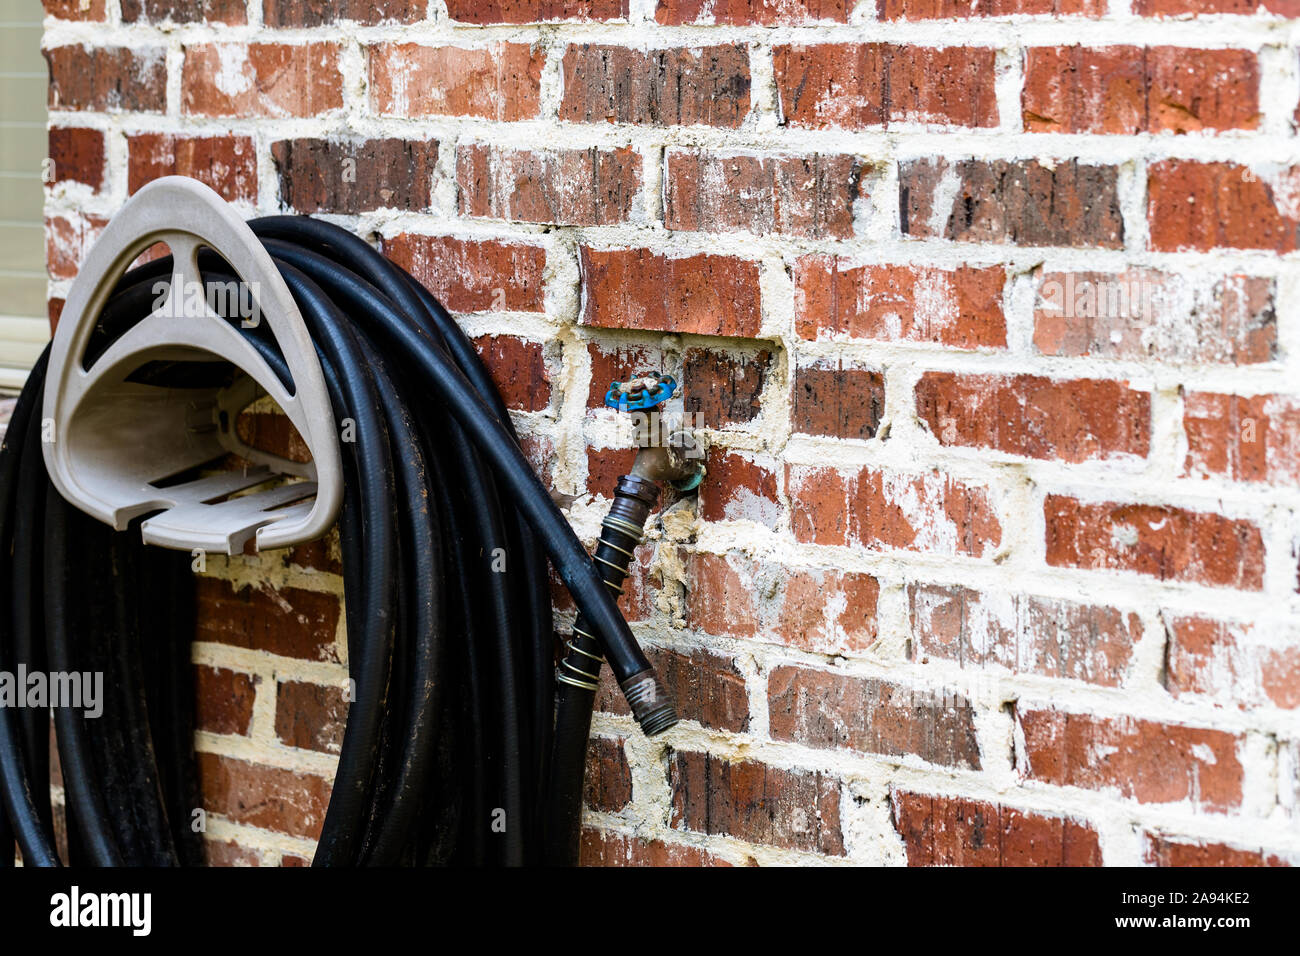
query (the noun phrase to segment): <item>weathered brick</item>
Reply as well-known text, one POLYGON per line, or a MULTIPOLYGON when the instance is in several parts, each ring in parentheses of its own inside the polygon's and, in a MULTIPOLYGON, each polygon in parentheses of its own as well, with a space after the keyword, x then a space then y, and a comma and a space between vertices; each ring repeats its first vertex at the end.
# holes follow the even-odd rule
POLYGON ((317 775, 266 766, 239 759, 201 752, 198 756, 198 773, 204 808, 233 822, 311 839, 319 838, 331 787, 330 781, 317 775))
POLYGON ((542 343, 526 341, 506 334, 476 337, 474 344, 508 407, 528 411, 539 411, 549 407, 551 392, 550 378, 545 359, 545 348, 542 343))
POLYGON ((1300 646, 1293 632, 1269 633, 1277 629, 1249 623, 1233 623, 1194 615, 1186 616, 1166 615, 1167 643, 1164 677, 1166 686, 1174 696, 1202 695, 1241 709, 1272 706, 1288 709, 1300 708, 1300 646))
POLYGON ((664 225, 671 230, 711 232, 748 232, 760 235, 776 233, 815 238, 846 238, 853 235, 853 209, 855 201, 864 194, 863 161, 854 155, 816 154, 808 156, 784 156, 706 153, 694 150, 669 149, 666 154, 664 225))
POLYGON ((181 79, 182 112, 193 116, 278 118, 314 116, 342 107, 342 76, 339 65, 339 45, 329 42, 312 42, 303 44, 251 43, 209 43, 186 46, 181 79))
POLYGON ((153 23, 167 22, 176 23, 206 23, 247 24, 247 17, 245 0, 149 0, 121 0, 121 16, 124 23, 148 22, 153 23))
POLYGON ((752 338, 759 334, 761 315, 758 263, 726 256, 705 254, 673 258, 643 249, 598 250, 585 245, 580 248, 581 280, 586 291, 582 323, 589 326, 752 338))
POLYGON ((772 49, 782 123, 805 128, 862 128, 903 123, 985 128, 998 125, 994 48, 957 46, 936 48, 884 43, 841 43, 808 45, 779 44, 772 49))
POLYGON ((1109 717, 1086 713, 1071 713, 1053 709, 1017 709, 1016 718, 1024 744, 1025 765, 1020 770, 1027 779, 1054 785, 1112 792, 1141 803, 1170 803, 1186 801, 1202 809, 1227 811, 1240 805, 1243 769, 1238 755, 1241 739, 1228 732, 1123 716, 1109 717))
POLYGON ((1146 458, 1151 438, 1151 397, 1149 392, 1134 390, 1117 381, 1094 379, 1055 380, 1035 375, 985 375, 927 371, 914 387, 917 413, 943 445, 985 448, 1027 457, 1072 462, 1130 456, 1146 458))
POLYGON ((272 453, 297 462, 311 461, 311 451, 289 418, 278 411, 255 411, 243 410, 236 419, 236 435, 240 441, 255 449, 272 453))
POLYGON ((1300 483, 1300 400, 1284 395, 1245 396, 1191 391, 1184 396, 1184 423, 1188 448, 1183 471, 1191 476, 1215 476, 1234 481, 1295 485, 1300 483))
POLYGON ((392 208, 415 211, 427 209, 431 202, 431 180, 436 166, 439 146, 436 141, 385 139, 343 142, 318 139, 302 138, 273 142, 271 151, 278 177, 281 203, 300 213, 332 212, 352 213, 381 208, 392 208))
MULTIPOLYGON (((704 648, 693 649, 687 652, 647 647, 646 652, 663 685, 676 702, 682 720, 693 720, 708 728, 739 733, 749 730, 750 716, 744 677, 730 656, 704 648)), ((602 711, 618 714, 629 714, 627 704, 609 668, 604 668, 595 706, 602 711)))
POLYGON ((974 724, 974 711, 969 701, 959 695, 917 691, 879 679, 855 677, 831 671, 812 670, 794 666, 778 666, 767 681, 771 736, 820 748, 842 748, 894 757, 913 756, 932 764, 979 769, 981 764, 974 724))
POLYGON ((1118 46, 1089 48, 1079 47, 1030 47, 1026 52, 1022 107, 1025 131, 1039 132, 1131 134, 1256 128, 1260 120, 1259 98, 1260 76, 1256 53, 1244 50, 1211 50, 1180 47, 1140 47, 1118 46))
POLYGON ((52 164, 52 183, 75 181, 89 186, 97 192, 105 183, 105 142, 104 133, 98 130, 70 127, 51 127, 48 136, 48 156, 52 164))
POLYGON ((701 848, 684 844, 676 844, 605 831, 586 826, 583 830, 580 851, 580 865, 586 867, 625 866, 652 867, 678 867, 731 866, 728 862, 701 848))
POLYGON ((86 254, 107 224, 107 220, 96 215, 51 216, 45 220, 46 232, 46 266, 51 279, 70 279, 75 277, 86 254))
POLYGON ((537 117, 540 100, 540 77, 546 54, 525 43, 498 42, 482 48, 436 47, 410 43, 385 42, 369 48, 369 84, 371 108, 378 114, 415 117, 433 115, 471 116, 505 122, 537 117))
POLYGON ((773 352, 763 349, 753 352, 725 352, 704 348, 690 348, 684 352, 682 374, 685 412, 701 414, 707 427, 716 428, 753 421, 760 414, 762 392, 773 361, 773 352))
POLYGON ((845 854, 840 822, 840 781, 828 773, 787 770, 748 760, 731 761, 710 754, 674 750, 669 759, 669 780, 672 793, 672 826, 709 834, 722 834, 755 843, 836 856, 845 854))
POLYGON ((695 551, 687 563, 686 625, 712 635, 771 641, 818 653, 837 654, 864 652, 875 640, 877 633, 877 606, 880 588, 878 580, 869 574, 829 569, 790 568, 768 560, 750 559, 738 553, 723 555, 695 551))
POLYGON ((606 21, 627 19, 630 0, 447 0, 448 15, 451 20, 465 23, 484 24, 508 23, 517 24, 566 20, 589 21, 606 21))
POLYGON ((195 665, 195 677, 196 725, 198 729, 218 734, 247 735, 251 726, 254 702, 260 677, 223 668, 195 665))
POLYGON ((1150 865, 1165 867, 1288 867, 1297 865, 1294 855, 1277 853, 1263 848, 1242 848, 1219 842, 1175 838, 1147 832, 1144 842, 1144 861, 1150 865))
POLYGON ((1089 824, 1070 817, 1049 815, 961 797, 893 790, 890 795, 895 828, 903 839, 909 866, 1100 866, 1102 862, 1098 833, 1089 824))
POLYGON ((1268 249, 1282 254, 1297 250, 1300 231, 1300 215, 1293 198, 1300 185, 1300 166, 1286 167, 1268 176, 1236 163, 1170 159, 1152 163, 1148 169, 1147 212, 1150 248, 1163 251, 1208 250, 1219 248, 1268 249))
POLYGON ((62 20, 83 21, 104 21, 106 17, 106 0, 43 0, 44 15, 62 20))
POLYGON ((939 554, 987 557, 1001 542, 1001 526, 988 490, 938 473, 915 474, 886 472, 867 467, 848 472, 820 466, 786 464, 786 486, 792 507, 794 535, 800 542, 914 550, 939 554))
POLYGON ((641 155, 631 148, 532 150, 470 143, 457 149, 457 177, 460 215, 563 225, 609 225, 628 221, 641 189, 641 155))
POLYGON ((154 179, 169 175, 181 175, 196 179, 211 187, 226 200, 255 202, 257 198, 257 169, 255 148, 251 138, 243 136, 216 137, 190 136, 167 133, 145 133, 128 136, 128 192, 133 193, 154 179))
POLYGON ((331 686, 292 680, 284 680, 277 683, 275 725, 277 738, 285 746, 337 754, 341 749, 349 706, 346 693, 341 686, 331 686))
POLYGON ((1273 361, 1278 345, 1273 279, 1258 276, 1205 274, 1185 276, 1137 266, 1117 273, 1042 273, 1034 315, 1034 344, 1042 354, 1187 363, 1247 365, 1273 361))
POLYGON ((257 867, 261 865, 262 856, 261 852, 252 848, 242 846, 234 841, 217 841, 209 838, 205 840, 206 862, 209 867, 257 867))
POLYGON ((824 255, 800 257, 795 266, 795 325, 798 336, 811 342, 844 339, 926 342, 961 348, 998 348, 1006 345, 1006 323, 1002 307, 1002 295, 1006 277, 1004 269, 963 267, 953 270, 911 266, 852 265, 845 259, 824 255))
POLYGON ((853 0, 657 0, 656 21, 664 25, 736 25, 791 26, 822 22, 846 22, 853 0))
POLYGON ((1026 246, 1051 246, 1121 248, 1123 241, 1123 224, 1118 195, 1117 167, 1087 165, 1073 159, 1048 166, 1035 160, 949 160, 945 158, 923 158, 899 164, 900 224, 903 235, 919 238, 944 238, 955 241, 1013 243, 1026 246))
POLYGON ((633 794, 631 773, 621 740, 602 737, 592 737, 589 741, 587 751, 587 766, 584 783, 584 803, 591 809, 608 812, 617 812, 631 802, 633 794))
POLYGON ((1245 16, 1258 16, 1261 12, 1281 17, 1294 18, 1300 16, 1300 4, 1295 0, 1134 0, 1133 11, 1136 16, 1173 17, 1192 15, 1234 14, 1245 16))
POLYGON ((401 234, 382 240, 382 251, 424 285, 447 309, 458 312, 499 311, 544 312, 544 276, 546 252, 543 247, 505 240, 475 239, 409 234, 401 234))
POLYGON ((793 386, 792 425, 794 431, 809 434, 864 440, 873 438, 885 410, 884 375, 874 369, 844 368, 842 361, 825 361, 812 365, 796 367, 793 386))
POLYGON ((429 0, 324 0, 264 0, 263 19, 267 26, 275 28, 309 28, 350 20, 366 26, 393 22, 412 23, 425 19, 429 0))
POLYGON ((563 58, 563 97, 559 109, 559 120, 578 123, 607 122, 655 126, 700 125, 739 128, 750 108, 750 75, 747 49, 741 45, 722 45, 698 48, 679 48, 644 51, 618 46, 586 44, 569 46, 563 58))
POLYGON ((882 20, 919 20, 985 18, 1018 16, 1071 16, 1102 17, 1108 12, 1106 0, 903 0, 902 0, 876 0, 878 18, 882 20))
POLYGON ((1085 502, 1065 495, 1049 494, 1045 500, 1047 562, 1050 566, 1129 571, 1171 580, 1259 591, 1263 580, 1264 549, 1261 530, 1253 523, 1209 512, 1196 512, 1175 507, 1114 502, 1085 502))
POLYGON ((771 458, 739 451, 731 451, 715 446, 708 450, 705 463, 708 482, 700 490, 699 515, 703 521, 752 521, 774 530, 779 524, 781 516, 775 463, 771 458))
POLYGON ((336 662, 338 657, 335 639, 341 603, 337 596, 288 587, 274 591, 262 586, 248 586, 237 589, 227 581, 200 576, 196 581, 198 609, 197 640, 255 649, 293 658, 336 662))
POLYGON ((907 588, 911 630, 910 655, 923 663, 933 657, 956 662, 967 668, 1002 668, 1012 672, 1075 680, 1107 687, 1120 687, 1143 629, 1139 615, 1109 607, 1030 595, 983 592, 964 587, 913 583, 907 588))
POLYGON ((52 110, 163 112, 166 108, 166 51, 162 47, 138 49, 119 47, 98 47, 77 44, 48 48, 43 51, 49 68, 48 107, 52 110))

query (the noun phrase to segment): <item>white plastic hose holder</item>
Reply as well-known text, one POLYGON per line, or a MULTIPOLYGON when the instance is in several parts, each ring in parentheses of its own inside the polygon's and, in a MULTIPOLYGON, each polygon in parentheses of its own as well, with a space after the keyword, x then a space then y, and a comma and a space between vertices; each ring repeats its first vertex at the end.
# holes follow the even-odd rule
POLYGON ((343 495, 338 433, 318 357, 298 307, 269 254, 242 218, 208 187, 192 179, 175 176, 158 179, 139 190, 112 219, 90 251, 70 289, 52 346, 44 398, 44 457, 51 481, 69 503, 120 531, 141 515, 143 541, 169 548, 238 554, 251 538, 259 550, 287 547, 322 537, 334 523, 343 495), (156 242, 164 242, 172 253, 172 275, 164 301, 85 367, 86 351, 103 307, 129 264, 156 242), (238 329, 209 308, 197 261, 201 249, 215 251, 233 269, 255 302, 255 321, 267 324, 292 378, 291 392, 238 329), (291 421, 311 453, 311 462, 297 462, 248 446, 237 436, 237 414, 263 394, 271 397, 291 421), (185 364, 225 360, 235 368, 219 385, 206 384, 196 375, 191 387, 152 383, 135 373, 154 362, 171 363, 184 375, 185 364), (184 476, 229 454, 254 463, 243 470, 184 476))

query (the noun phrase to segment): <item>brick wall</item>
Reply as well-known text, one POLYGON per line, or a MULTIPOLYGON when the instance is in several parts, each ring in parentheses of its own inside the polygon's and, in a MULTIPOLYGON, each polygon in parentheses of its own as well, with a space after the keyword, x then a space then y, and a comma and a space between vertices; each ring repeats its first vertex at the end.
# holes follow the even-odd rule
MULTIPOLYGON (((158 174, 181 172, 207 181, 249 215, 291 209, 337 217, 415 273, 459 315, 494 367, 536 464, 592 541, 613 479, 631 460, 599 399, 608 380, 651 367, 677 373, 710 427, 709 477, 698 497, 672 504, 641 553, 627 615, 680 701, 685 723, 654 742, 640 736, 612 685, 602 694, 591 750, 584 857, 590 863, 1289 863, 1300 859, 1300 363, 1300 159, 1296 147, 1300 69, 1288 0, 422 0, 329 4, 299 0, 50 0, 46 38, 55 178, 47 196, 53 311, 87 243, 131 191, 158 174)), ((210 562, 198 585, 203 610, 194 660, 202 694, 200 747, 213 862, 304 863, 318 831, 345 711, 337 544, 210 562)))

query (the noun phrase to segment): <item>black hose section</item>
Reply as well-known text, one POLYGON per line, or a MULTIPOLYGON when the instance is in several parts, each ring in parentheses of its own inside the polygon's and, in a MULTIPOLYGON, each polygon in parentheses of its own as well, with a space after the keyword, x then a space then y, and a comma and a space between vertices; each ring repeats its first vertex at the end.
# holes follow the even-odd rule
MULTIPOLYGON (((582 803, 588 742, 593 710, 603 662, 599 643, 595 640, 583 615, 578 613, 565 656, 556 672, 558 688, 557 713, 547 806, 545 863, 558 866, 576 866, 579 860, 582 803)), ((620 478, 597 545, 595 563, 604 582, 613 594, 620 596, 637 546, 641 543, 646 520, 658 500, 659 488, 654 482, 628 474, 620 478)))

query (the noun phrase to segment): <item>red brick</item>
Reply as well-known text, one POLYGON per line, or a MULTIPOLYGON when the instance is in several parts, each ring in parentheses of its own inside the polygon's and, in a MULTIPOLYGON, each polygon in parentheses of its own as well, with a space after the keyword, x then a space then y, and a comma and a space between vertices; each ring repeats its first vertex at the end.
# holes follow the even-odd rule
POLYGON ((853 0, 657 0, 656 21, 664 25, 734 25, 789 26, 823 22, 846 23, 853 0))
POLYGON ((1134 0, 1133 11, 1136 16, 1168 17, 1222 14, 1232 14, 1246 16, 1256 16, 1262 12, 1281 17, 1294 18, 1300 15, 1300 4, 1295 0, 1134 0))
POLYGON ((864 195, 863 160, 851 155, 769 156, 707 153, 691 150, 669 149, 666 154, 664 225, 671 230, 710 232, 746 232, 762 235, 776 233, 813 238, 846 238, 854 235, 853 212, 855 200, 864 195))
POLYGON ((305 868, 311 866, 311 860, 297 854, 287 853, 280 854, 280 866, 288 868, 305 868))
POLYGON ((732 865, 704 849, 688 845, 652 840, 585 827, 583 831, 580 852, 580 865, 586 867, 627 866, 650 867, 677 867, 730 866, 732 865))
POLYGON ((480 240, 410 234, 400 234, 382 241, 382 252, 420 281, 448 310, 459 312, 496 311, 543 312, 546 253, 544 247, 502 240, 480 240))
POLYGON ((1044 273, 1040 279, 1034 317, 1034 344, 1042 354, 1188 363, 1247 365, 1273 361, 1278 346, 1273 279, 1248 275, 1182 275, 1135 267, 1119 273, 1044 273))
POLYGON ((192 0, 121 0, 121 15, 124 23, 146 22, 200 23, 247 24, 245 0, 201 0, 197 3, 192 0))
POLYGON ((1000 348, 1006 346, 1006 323, 1002 307, 1002 295, 1006 277, 1002 267, 943 269, 910 266, 852 265, 846 260, 824 254, 802 257, 795 264, 795 325, 798 336, 808 341, 854 339, 935 343, 958 348, 1000 348))
POLYGON ((1072 462, 1130 456, 1145 458, 1149 452, 1151 433, 1151 397, 1148 392, 1134 390, 1117 381, 1091 379, 1055 380, 1033 375, 990 375, 926 372, 914 388, 918 415, 943 445, 986 448, 1025 457, 1072 462))
POLYGON ((73 181, 82 183, 97 191, 103 186, 105 178, 105 142, 104 133, 98 130, 68 127, 51 127, 48 136, 48 156, 52 164, 52 183, 73 181))
POLYGON ((195 137, 165 133, 144 133, 128 136, 128 192, 133 193, 152 180, 169 175, 181 175, 196 179, 211 187, 228 201, 257 201, 257 169, 255 149, 251 138, 242 136, 218 137, 195 137))
POLYGON ((715 446, 707 452, 705 482, 700 486, 699 515, 703 521, 752 521, 774 530, 779 526, 782 510, 779 500, 775 462, 770 458, 739 451, 734 452, 715 446))
POLYGON ((1049 784, 1112 792, 1141 803, 1170 803, 1188 801, 1203 809, 1226 811, 1240 805, 1243 768, 1237 754, 1242 739, 1226 732, 1129 717, 1105 717, 1094 714, 1028 709, 1017 711, 1016 718, 1023 738, 1026 763, 1021 772, 1029 779, 1049 784))
POLYGON ((793 388, 792 426, 794 431, 809 434, 864 440, 873 438, 885 410, 884 374, 873 370, 842 367, 842 361, 833 362, 826 361, 813 365, 796 367, 793 388))
POLYGON ((628 221, 641 189, 641 155, 630 147, 607 150, 594 147, 587 149, 533 150, 470 143, 457 149, 457 177, 460 215, 563 225, 609 225, 628 221))
POLYGON ((1241 482, 1267 482, 1286 485, 1300 484, 1300 400, 1284 395, 1243 396, 1191 391, 1184 398, 1184 423, 1188 448, 1183 471, 1193 476, 1214 476, 1241 482))
POLYGON ((262 856, 261 852, 252 848, 242 846, 234 841, 220 841, 208 839, 205 843, 207 865, 213 867, 257 867, 261 865, 262 856))
POLYGON ((804 128, 861 128, 902 123, 984 128, 997 126, 995 51, 992 47, 954 47, 935 48, 883 43, 845 43, 808 45, 777 45, 772 49, 782 123, 804 128))
POLYGON ((289 418, 279 411, 255 412, 245 410, 236 418, 235 427, 237 439, 253 448, 272 453, 296 462, 307 462, 311 460, 311 451, 289 418))
POLYGON ((683 359, 681 384, 684 392, 684 411, 701 415, 707 427, 718 428, 752 421, 760 414, 762 392, 774 358, 771 351, 764 349, 753 352, 724 352, 703 348, 686 349, 683 359))
POLYGON ((369 47, 369 84, 371 108, 378 114, 416 117, 432 115, 471 116, 505 122, 536 118, 540 101, 540 79, 545 53, 527 44, 499 42, 477 49, 389 42, 369 47))
POLYGON ((601 737, 592 737, 588 744, 587 768, 584 783, 584 803, 591 809, 607 812, 617 812, 632 801, 632 782, 631 773, 621 740, 601 737))
POLYGON ((106 0, 43 0, 44 15, 62 20, 81 21, 104 21, 106 17, 106 0))
POLYGON ((308 28, 345 21, 352 21, 364 25, 374 25, 387 22, 414 23, 425 19, 429 0, 333 0, 264 0, 263 20, 269 28, 308 28))
POLYGON ((347 696, 342 687, 288 680, 278 682, 277 689, 275 724, 277 738, 285 746, 336 754, 340 752, 347 720, 348 704, 347 696))
POLYGON ((811 670, 794 666, 779 666, 772 671, 767 687, 772 737, 820 748, 841 748, 893 757, 913 756, 932 764, 979 769, 981 764, 971 703, 962 696, 918 692, 880 679, 855 677, 831 671, 811 670))
POLYGON ((1296 251, 1300 217, 1294 198, 1300 186, 1300 166, 1285 168, 1268 178, 1238 163, 1205 163, 1192 160, 1171 159, 1153 163, 1148 170, 1148 193, 1147 210, 1150 248, 1163 251, 1208 250, 1219 248, 1268 249, 1282 254, 1296 251))
POLYGON ((1050 566, 1129 571, 1171 580, 1250 590, 1262 589, 1264 552, 1261 530, 1250 522, 1208 512, 1195 512, 1174 507, 1113 502, 1086 502, 1062 495, 1048 495, 1045 500, 1047 562, 1050 566))
POLYGON ((51 279, 70 279, 75 277, 86 254, 107 224, 107 219, 93 215, 77 215, 71 218, 62 216, 48 217, 46 221, 46 266, 51 279))
POLYGON ((657 126, 699 125, 739 128, 750 109, 750 75, 747 49, 742 44, 643 51, 620 46, 570 45, 563 58, 563 98, 559 108, 559 120, 582 123, 605 122, 657 126))
POLYGON ((943 158, 927 158, 901 162, 899 174, 901 234, 918 238, 944 238, 955 241, 1013 243, 1024 246, 1051 246, 1121 248, 1123 244, 1123 223, 1119 205, 1117 167, 1084 165, 1074 159, 1048 166, 1035 160, 950 160, 943 158))
POLYGON ((331 782, 320 776, 261 765, 234 758, 201 752, 198 756, 198 773, 204 808, 233 822, 311 839, 319 838, 331 788, 331 782))
POLYGON ((1204 695, 1240 709, 1273 706, 1288 709, 1300 708, 1300 646, 1289 631, 1277 636, 1269 635, 1270 628, 1249 623, 1233 623, 1196 616, 1177 616, 1166 619, 1167 642, 1165 668, 1165 684, 1173 696, 1204 695))
POLYGON ((910 656, 926 664, 931 657, 958 662, 962 667, 983 668, 996 667, 1019 673, 1074 680, 1110 687, 1120 687, 1143 629, 1138 615, 1113 608, 1037 596, 981 592, 958 586, 911 584, 908 588, 911 630, 910 656))
POLYGON ((198 729, 217 734, 247 735, 252 721, 254 702, 260 677, 223 668, 195 665, 196 725, 198 729))
MULTIPOLYGON (((704 648, 693 649, 688 652, 654 648, 644 648, 664 687, 675 700, 681 719, 696 721, 706 728, 742 733, 749 729, 750 715, 744 677, 737 668, 731 656, 704 648)), ((630 713, 626 703, 608 668, 604 668, 596 705, 602 711, 623 715, 630 713)))
POLYGON ((695 552, 687 563, 686 624, 711 635, 770 641, 825 655, 863 652, 876 640, 879 582, 872 575, 831 569, 790 568, 767 560, 750 559, 738 553, 723 555, 695 552))
POLYGON ((67 110, 161 112, 166 110, 166 51, 162 48, 130 49, 122 47, 93 47, 77 44, 48 48, 43 51, 49 71, 48 107, 52 110, 67 110))
POLYGON ((438 157, 438 143, 434 141, 413 141, 394 138, 348 142, 304 138, 273 142, 271 150, 278 176, 281 202, 294 210, 304 213, 329 212, 352 213, 381 208, 418 211, 427 209, 431 203, 431 183, 438 157))
POLYGON ((540 343, 526 341, 507 334, 476 337, 474 344, 490 373, 508 407, 528 411, 540 411, 549 407, 551 394, 550 376, 545 359, 545 347, 540 343))
POLYGON ((182 113, 193 116, 286 118, 316 116, 342 107, 342 76, 339 66, 339 45, 327 41, 301 44, 253 43, 249 45, 218 42, 186 46, 181 80, 182 113))
POLYGON ((584 245, 580 250, 581 280, 585 290, 585 306, 582 323, 589 326, 752 338, 759 334, 761 315, 758 262, 708 254, 672 258, 642 249, 597 250, 584 245))
POLYGON ((590 21, 606 21, 627 19, 630 0, 447 0, 448 15, 451 20, 465 23, 486 24, 506 23, 519 24, 567 20, 590 21))
POLYGON ((1100 866, 1102 862, 1098 833, 1087 823, 1068 817, 1049 815, 959 797, 892 790, 890 797, 895 828, 903 839, 909 866, 1100 866))
POLYGON ((237 590, 228 582, 213 578, 198 577, 196 583, 199 613, 196 640, 219 643, 265 651, 283 656, 309 660, 337 662, 338 658, 335 640, 341 603, 336 596, 287 587, 276 590, 260 586, 247 586, 237 590))
POLYGON ((726 835, 753 843, 836 856, 845 854, 840 821, 840 781, 831 774, 782 769, 747 760, 730 761, 717 756, 697 752, 675 751, 669 756, 669 779, 672 792, 672 826, 713 835, 726 835))
POLYGON ((1074 16, 1101 17, 1107 13, 1107 0, 877 0, 876 6, 879 20, 894 20, 971 19, 1018 16, 1074 16))
POLYGON ((1146 863, 1160 867, 1289 867, 1296 865, 1293 857, 1272 852, 1262 848, 1241 848, 1218 842, 1188 840, 1166 837, 1156 833, 1147 833, 1145 838, 1144 857, 1146 863))
POLYGON ((793 514, 793 531, 798 542, 912 550, 948 555, 989 556, 1001 542, 1001 527, 988 490, 938 473, 915 474, 884 472, 869 467, 847 472, 819 466, 786 464, 786 486, 793 514))
POLYGON ((1260 74, 1255 52, 1240 50, 1210 50, 1179 47, 1140 47, 1118 46, 1092 48, 1072 47, 1031 47, 1026 53, 1022 108, 1025 130, 1035 132, 1132 134, 1257 128, 1260 119, 1259 100, 1260 74))

